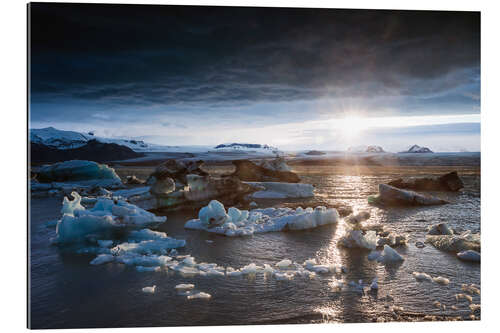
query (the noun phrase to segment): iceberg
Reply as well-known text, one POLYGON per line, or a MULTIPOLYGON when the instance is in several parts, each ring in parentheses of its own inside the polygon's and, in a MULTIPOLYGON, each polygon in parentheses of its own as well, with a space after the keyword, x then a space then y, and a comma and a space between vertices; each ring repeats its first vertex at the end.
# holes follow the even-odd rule
POLYGON ((103 232, 118 228, 129 227, 139 227, 147 225, 162 223, 166 221, 166 217, 157 216, 125 201, 121 200, 115 201, 111 199, 103 197, 98 198, 93 208, 87 210, 80 204, 81 200, 81 196, 76 192, 71 192, 73 200, 69 200, 66 196, 63 200, 63 206, 61 211, 63 215, 56 225, 56 243, 65 243, 85 240, 86 236, 96 233, 103 232))
POLYGON ((448 202, 433 196, 420 194, 413 191, 400 189, 386 184, 379 184, 379 195, 376 197, 369 197, 368 199, 370 203, 380 204, 392 206, 423 206, 438 205, 447 204, 448 202))
POLYGON ((310 184, 298 183, 265 182, 246 182, 249 184, 258 188, 262 187, 264 189, 255 192, 250 195, 251 198, 260 199, 275 199, 298 198, 305 198, 314 197, 314 186, 310 184))
POLYGON ((69 161, 61 162, 50 165, 43 166, 39 171, 37 175, 38 180, 42 182, 70 182, 96 180, 109 180, 110 184, 123 185, 120 178, 113 169, 104 164, 100 164, 92 161, 82 160, 71 160, 69 161))
POLYGON ((305 210, 300 207, 296 209, 286 208, 276 208, 256 209, 249 211, 245 210, 241 211, 231 207, 226 214, 224 206, 216 200, 212 200, 209 204, 201 209, 199 213, 199 219, 188 220, 185 225, 186 229, 204 230, 210 232, 228 236, 245 236, 260 233, 290 230, 299 230, 310 229, 329 224, 336 224, 339 219, 339 215, 336 209, 319 206, 314 209, 310 208, 305 210))
POLYGON ((377 259, 378 262, 385 263, 396 262, 403 261, 404 259, 401 255, 389 246, 385 244, 383 250, 381 254, 377 259))
MULTIPOLYGON (((361 230, 357 229, 353 229, 349 227, 346 227, 346 231, 344 235, 339 239, 341 245, 348 248, 362 248, 370 250, 375 250, 377 246, 378 241, 378 237, 375 231, 372 230, 365 233, 361 230)), ((370 255, 373 257, 373 254, 370 255)))

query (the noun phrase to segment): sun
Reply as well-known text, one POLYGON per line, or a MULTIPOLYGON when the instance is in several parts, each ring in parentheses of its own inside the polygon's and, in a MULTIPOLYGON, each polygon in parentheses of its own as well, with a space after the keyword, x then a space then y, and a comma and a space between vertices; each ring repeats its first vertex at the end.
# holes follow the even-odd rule
POLYGON ((363 132, 368 126, 366 118, 354 115, 350 115, 343 118, 338 119, 337 128, 341 137, 342 138, 347 141, 352 141, 360 136, 363 132))

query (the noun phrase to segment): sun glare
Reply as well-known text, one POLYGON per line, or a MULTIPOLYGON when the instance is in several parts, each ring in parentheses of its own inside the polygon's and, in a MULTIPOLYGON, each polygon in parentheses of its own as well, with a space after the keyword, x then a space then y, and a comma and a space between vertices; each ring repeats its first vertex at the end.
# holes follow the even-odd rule
POLYGON ((350 141, 356 138, 361 135, 368 125, 365 118, 357 116, 348 116, 338 120, 337 128, 342 138, 350 141))

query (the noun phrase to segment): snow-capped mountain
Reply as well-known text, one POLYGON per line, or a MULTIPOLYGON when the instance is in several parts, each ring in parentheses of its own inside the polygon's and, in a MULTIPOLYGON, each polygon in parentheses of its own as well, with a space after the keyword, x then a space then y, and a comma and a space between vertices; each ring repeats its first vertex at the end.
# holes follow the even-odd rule
POLYGON ((36 129, 30 129, 30 141, 33 143, 37 143, 59 149, 69 149, 78 148, 86 145, 91 140, 95 140, 104 143, 113 143, 127 147, 137 152, 169 151, 178 149, 180 147, 165 146, 147 143, 143 141, 139 140, 116 139, 99 137, 95 136, 93 132, 83 133, 72 131, 59 130, 52 127, 46 127, 48 128, 36 129))
POLYGON ((348 152, 357 153, 383 153, 385 152, 383 148, 380 146, 372 145, 368 145, 370 146, 362 146, 350 147, 348 148, 348 152))
POLYGON ((267 154, 272 155, 279 155, 283 153, 277 148, 270 146, 266 144, 261 144, 239 143, 223 143, 225 144, 220 144, 215 147, 214 148, 216 152, 255 152, 267 154))
POLYGON ((434 153, 429 148, 425 147, 421 147, 418 145, 412 145, 408 150, 403 152, 404 153, 434 153))

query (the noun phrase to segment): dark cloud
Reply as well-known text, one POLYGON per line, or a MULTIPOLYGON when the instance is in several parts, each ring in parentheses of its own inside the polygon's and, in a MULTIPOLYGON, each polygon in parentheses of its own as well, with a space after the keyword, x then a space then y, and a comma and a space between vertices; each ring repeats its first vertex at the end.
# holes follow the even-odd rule
POLYGON ((51 102, 64 99, 90 101, 107 105, 162 105, 201 104, 207 106, 234 105, 257 102, 308 100, 324 97, 341 98, 350 97, 405 96, 417 98, 433 98, 446 92, 453 98, 471 99, 479 94, 480 38, 480 14, 475 12, 397 11, 218 7, 66 4, 34 3, 31 7, 31 74, 32 102, 51 102))

